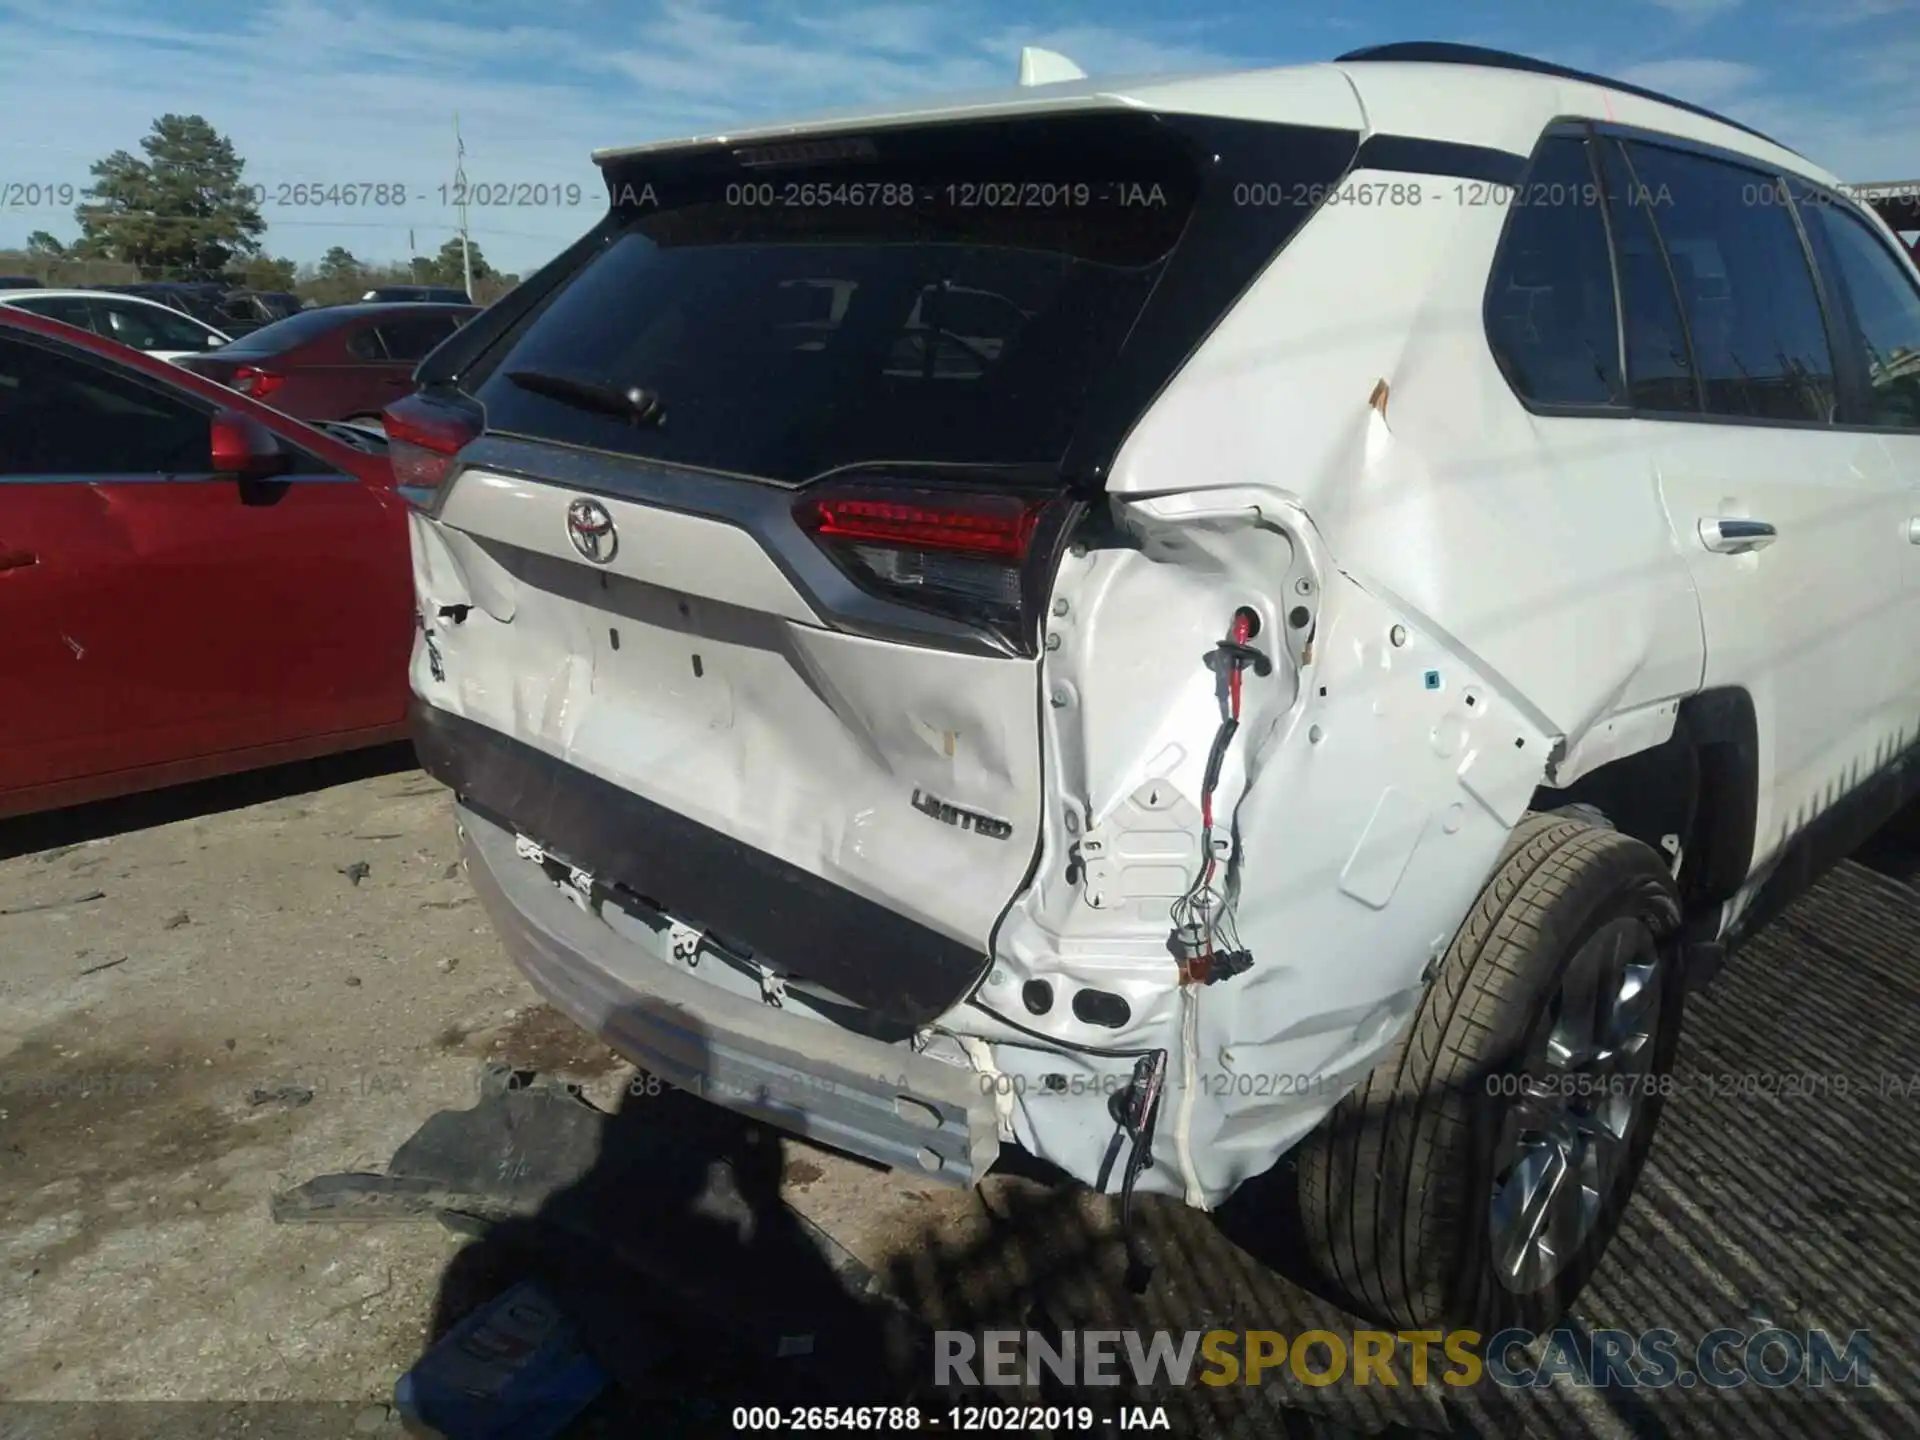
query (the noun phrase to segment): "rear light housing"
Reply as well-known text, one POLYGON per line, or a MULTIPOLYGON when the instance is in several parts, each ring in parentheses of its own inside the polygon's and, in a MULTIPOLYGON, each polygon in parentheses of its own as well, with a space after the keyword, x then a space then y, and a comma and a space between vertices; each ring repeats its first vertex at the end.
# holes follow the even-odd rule
POLYGON ((448 401, 417 392, 392 403, 381 414, 388 441, 388 453, 398 491, 410 501, 423 508, 430 506, 455 469, 459 452, 484 432, 484 414, 471 402, 448 401))
POLYGON ((256 400, 264 400, 283 385, 286 377, 282 374, 243 364, 234 371, 229 383, 232 388, 256 400))
POLYGON ((1041 616, 1063 535, 1074 508, 1063 493, 1012 493, 865 484, 820 489, 803 497, 795 507, 795 520, 858 586, 881 598, 958 620, 987 633, 1004 649, 1026 655, 1037 654, 1041 616))

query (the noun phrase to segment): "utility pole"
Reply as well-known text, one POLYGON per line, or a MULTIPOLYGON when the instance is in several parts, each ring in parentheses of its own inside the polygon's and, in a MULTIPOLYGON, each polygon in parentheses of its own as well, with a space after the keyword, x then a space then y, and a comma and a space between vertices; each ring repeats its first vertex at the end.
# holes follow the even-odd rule
POLYGON ((464 144, 460 135, 458 115, 455 111, 454 124, 456 143, 456 166, 454 186, 458 209, 458 220, 463 266, 464 291, 470 302, 473 297, 473 282, 467 211, 467 183, 464 171, 464 144))

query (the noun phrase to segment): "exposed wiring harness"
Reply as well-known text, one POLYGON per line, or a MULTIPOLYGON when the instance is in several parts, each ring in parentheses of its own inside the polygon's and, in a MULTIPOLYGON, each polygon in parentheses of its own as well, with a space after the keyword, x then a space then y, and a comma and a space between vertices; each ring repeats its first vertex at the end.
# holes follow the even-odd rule
POLYGON ((1138 1176, 1153 1164, 1152 1151, 1153 1134, 1164 1086, 1168 1055, 1163 1048, 1138 1057, 1127 1088, 1112 1095, 1108 1108, 1117 1125, 1097 1175, 1096 1188, 1105 1193, 1124 1144, 1128 1151, 1121 1181, 1119 1223, 1127 1255, 1127 1284, 1135 1294, 1145 1291, 1153 1266, 1141 1249, 1132 1222, 1132 1200, 1138 1176))
MULTIPOLYGON (((1261 677, 1272 672, 1271 658, 1250 643, 1258 629, 1257 615, 1250 608, 1236 610, 1228 635, 1205 659, 1219 677, 1223 715, 1208 756, 1201 791, 1201 861, 1194 882, 1170 909, 1183 984, 1210 984, 1244 972, 1253 960, 1240 941, 1232 919, 1233 869, 1216 889, 1217 862, 1213 850, 1214 814, 1213 803, 1224 759, 1240 725, 1243 673, 1250 668, 1261 677)), ((1132 1225, 1132 1200, 1138 1177, 1153 1165, 1152 1144, 1168 1071, 1169 1051, 1159 1048, 1137 1058, 1127 1087, 1113 1096, 1109 1107, 1116 1126, 1100 1166, 1096 1186, 1104 1194, 1124 1149, 1126 1158, 1120 1184, 1120 1226, 1128 1257, 1127 1280, 1135 1294, 1145 1290, 1153 1270, 1132 1225)))
POLYGON ((1201 815, 1200 864, 1192 886, 1170 906, 1174 948, 1180 964, 1183 983, 1214 983, 1245 971, 1253 960, 1241 942, 1232 918, 1233 877, 1230 873, 1216 887, 1215 880, 1220 867, 1214 853, 1215 820, 1213 803, 1224 759, 1241 722, 1243 673, 1250 668, 1260 677, 1272 673, 1271 658, 1250 643, 1258 628, 1256 613, 1243 607, 1236 611, 1228 635, 1207 657, 1207 663, 1221 678, 1223 717, 1212 742, 1205 769, 1199 803, 1201 815))

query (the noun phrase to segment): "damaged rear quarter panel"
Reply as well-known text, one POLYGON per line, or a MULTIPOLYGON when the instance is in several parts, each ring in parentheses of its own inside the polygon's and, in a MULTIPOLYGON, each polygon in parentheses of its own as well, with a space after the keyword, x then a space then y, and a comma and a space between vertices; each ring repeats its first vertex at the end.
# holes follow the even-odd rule
MULTIPOLYGON (((1208 1206, 1274 1163, 1370 1065, 1412 1013, 1427 964, 1445 945, 1538 782, 1548 743, 1540 727, 1437 641, 1334 567, 1308 517, 1283 492, 1246 488, 1145 499, 1120 508, 1137 543, 1066 560, 1055 590, 1065 605, 1045 667, 1050 758, 1044 847, 1034 883, 1003 923, 981 1009, 1067 1047, 1170 1051, 1163 1143, 1171 1161, 1141 1181, 1208 1206), (1207 656, 1243 604, 1261 617, 1256 643, 1276 661, 1271 676, 1244 676, 1242 722, 1222 768, 1214 809, 1239 891, 1233 922, 1255 962, 1249 972, 1214 985, 1183 985, 1168 945, 1171 904, 1199 867, 1201 772, 1222 711, 1207 656), (1070 997, 1082 986, 1125 996, 1133 1020, 1117 1031, 1076 1019, 1070 997), (1023 1007, 1022 987, 1040 978, 1056 987, 1056 1004, 1042 1016, 1023 1007)), ((1102 1107, 1072 1107, 1040 1071, 1076 1072, 1076 1063, 1001 1043, 997 1063, 1016 1077, 1016 1137, 1085 1178, 1093 1177, 1110 1128, 1102 1107)))
MULTIPOLYGON (((1696 599, 1636 421, 1534 417, 1518 402, 1490 352, 1481 311, 1485 285, 1509 206, 1457 204, 1451 181, 1434 178, 1421 205, 1322 207, 1167 389, 1122 450, 1110 488, 1123 496, 1194 487, 1270 484, 1295 496, 1316 524, 1337 564, 1486 673, 1507 697, 1571 744, 1600 719, 1697 690, 1704 662, 1696 599), (1368 404, 1385 381, 1384 406, 1368 404)), ((1359 186, 1395 178, 1356 172, 1359 186)))
MULTIPOLYGON (((1429 965, 1444 950, 1536 789, 1554 745, 1608 719, 1697 689, 1703 656, 1692 588, 1630 421, 1539 421, 1517 403, 1486 345, 1480 301, 1505 209, 1441 204, 1380 208, 1326 206, 1294 239, 1160 397, 1119 455, 1108 489, 1136 531, 1164 530, 1184 509, 1216 543, 1159 550, 1177 578, 1142 560, 1066 562, 1056 592, 1070 606, 1061 649, 1046 658, 1050 771, 1037 881, 1003 925, 982 1009, 1066 1045, 1167 1048, 1173 1058, 1161 1137, 1177 1163, 1148 1170, 1141 1183, 1211 1205, 1296 1143, 1365 1072, 1412 1015, 1429 965), (1297 679, 1246 681, 1247 715, 1226 767, 1218 811, 1232 815, 1239 869, 1236 926, 1255 963, 1248 973, 1213 986, 1178 987, 1161 870, 1198 867, 1198 771, 1218 717, 1200 656, 1222 636, 1237 602, 1260 609, 1265 646, 1286 634, 1301 579, 1313 585, 1310 649, 1293 650, 1297 679), (1034 1017, 1018 1001, 1028 977, 1102 984, 1132 1001, 1133 1025, 1104 1035, 1062 1009, 1034 1017), (1136 855, 1087 860, 1075 828, 1117 821, 1136 855), (1216 513, 1236 509, 1261 516, 1226 540, 1216 513), (1129 867, 1154 881, 1127 891, 1129 867), (1142 795, 1159 779, 1173 794, 1142 795)), ((1090 1178, 1112 1125, 1031 1083, 1015 1108, 1020 1140, 1090 1178)), ((998 1064, 1037 1082, 1056 1059, 1015 1045, 999 1029, 998 1064)))

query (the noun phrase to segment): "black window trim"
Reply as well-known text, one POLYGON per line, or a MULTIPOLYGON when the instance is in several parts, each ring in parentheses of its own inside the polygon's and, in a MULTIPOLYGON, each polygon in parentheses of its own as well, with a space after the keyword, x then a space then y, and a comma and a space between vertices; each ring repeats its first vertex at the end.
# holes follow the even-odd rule
MULTIPOLYGON (((1708 411, 1691 324, 1666 236, 1651 212, 1648 224, 1662 263, 1686 355, 1686 365, 1695 403, 1693 411, 1657 410, 1629 404, 1627 408, 1649 418, 1665 420, 1689 420, 1744 419, 1749 417, 1720 416, 1708 411)), ((1618 137, 1601 136, 1596 132, 1595 141, 1619 168, 1630 195, 1645 188, 1626 144, 1618 137)), ((1626 374, 1629 397, 1632 392, 1631 373, 1626 374)), ((1777 422, 1796 424, 1811 422, 1777 422)))
POLYGON ((1782 177, 1806 251, 1816 276, 1816 288, 1827 316, 1830 343, 1834 351, 1836 394, 1836 427, 1851 428, 1840 416, 1871 413, 1871 382, 1862 361, 1866 343, 1852 298, 1842 275, 1828 276, 1821 264, 1811 229, 1804 216, 1798 187, 1808 184, 1795 176, 1782 177))
MULTIPOLYGON (((1853 357, 1840 354, 1857 340, 1850 309, 1838 319, 1846 325, 1847 346, 1833 330, 1837 318, 1826 303, 1827 280, 1813 253, 1798 213, 1793 187, 1799 184, 1820 195, 1824 203, 1851 212, 1879 236, 1878 217, 1822 181, 1742 152, 1661 131, 1580 116, 1562 116, 1545 126, 1527 159, 1528 174, 1546 140, 1580 135, 1596 140, 1643 142, 1740 168, 1787 186, 1790 211, 1806 256, 1834 355, 1842 413, 1848 407, 1847 374, 1853 369, 1853 357)), ((1504 221, 1489 262, 1482 307, 1482 333, 1489 359, 1517 403, 1534 417, 1556 419, 1640 420, 1659 423, 1722 425, 1829 433, 1913 436, 1911 428, 1837 419, 1830 422, 1721 415, 1713 413, 1646 410, 1632 405, 1577 405, 1533 401, 1518 392, 1493 351, 1488 320, 1495 267, 1517 206, 1504 221)), ((1615 239, 1609 222, 1607 236, 1614 278, 1616 322, 1624 328, 1615 239)), ((1679 307, 1681 325, 1695 379, 1696 402, 1704 403, 1693 358, 1692 338, 1683 307, 1679 307)), ((1612 147, 1630 177, 1633 173, 1623 144, 1612 147)), ((1653 229, 1664 259, 1667 244, 1656 223, 1653 229)), ((1598 148, 1591 148, 1590 157, 1598 163, 1598 148)), ((1623 366, 1623 376, 1631 388, 1631 377, 1623 366)), ((1666 261, 1671 285, 1671 260, 1666 261)))
MULTIPOLYGON (((1602 139, 1593 132, 1592 126, 1580 126, 1579 134, 1598 197, 1612 289, 1616 336, 1617 366, 1623 393, 1631 407, 1632 381, 1628 358, 1627 332, 1620 251, 1611 204, 1607 203, 1606 174, 1601 155, 1602 139)), ((1496 247, 1496 259, 1503 252, 1507 226, 1503 224, 1500 245, 1496 247)), ((1494 268, 1490 266, 1487 304, 1491 303, 1494 268)))
MULTIPOLYGON (((105 371, 157 397, 185 405, 197 411, 210 426, 213 416, 225 407, 190 390, 171 388, 133 366, 124 365, 57 337, 9 327, 0 327, 0 339, 13 339, 56 356, 105 371)), ((318 469, 308 470, 294 469, 275 480, 291 483, 359 483, 359 477, 328 460, 325 456, 276 429, 272 432, 283 446, 318 469)), ((131 470, 123 473, 129 476, 153 474, 157 483, 197 483, 215 477, 214 472, 182 472, 177 474, 131 470)))

